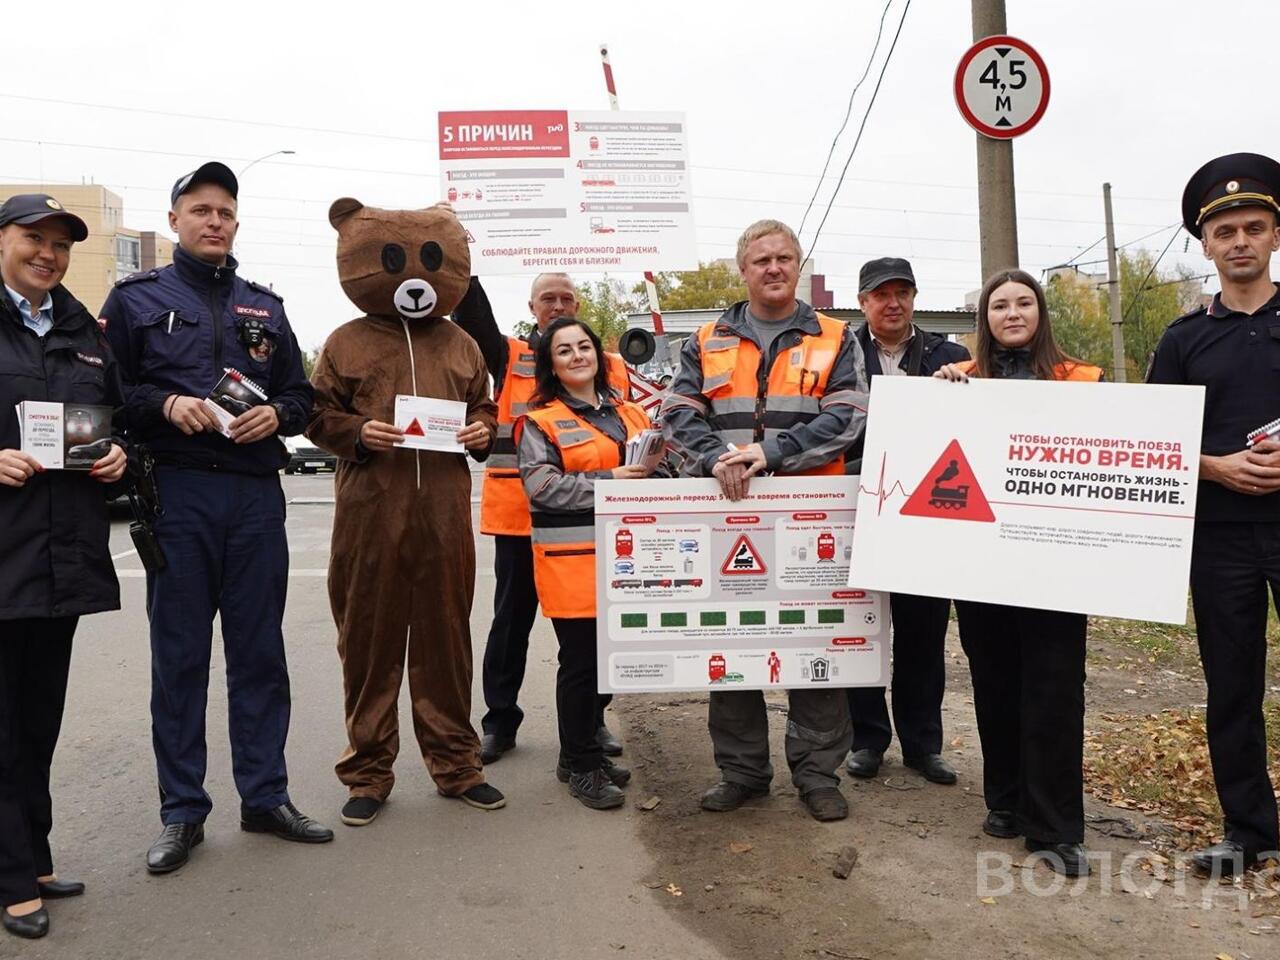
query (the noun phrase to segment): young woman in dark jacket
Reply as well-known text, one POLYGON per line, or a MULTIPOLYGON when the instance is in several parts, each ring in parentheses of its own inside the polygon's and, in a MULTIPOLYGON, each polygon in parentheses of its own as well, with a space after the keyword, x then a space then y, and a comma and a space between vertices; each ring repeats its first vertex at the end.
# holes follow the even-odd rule
MULTIPOLYGON (((1072 877, 1090 873, 1084 838, 1083 775, 1084 696, 1087 618, 1084 614, 970 601, 955 600, 961 644, 969 661, 984 768, 984 795, 989 812, 982 829, 990 836, 1005 838, 1024 837, 1026 849, 1042 857, 1054 870, 1072 877)), ((1035 279, 1021 270, 1005 270, 988 279, 980 294, 977 312, 977 342, 973 360, 944 365, 933 376, 960 383, 972 377, 1027 380, 1060 380, 1095 383, 1103 379, 1103 370, 1065 355, 1054 340, 1043 290, 1035 279)))
POLYGON ((43 901, 82 894, 85 885, 59 879, 54 873, 48 839, 51 827, 50 768, 61 722, 74 632, 80 615, 119 608, 118 585, 108 549, 107 485, 120 480, 127 464, 124 449, 114 441, 89 471, 47 470, 21 449, 21 429, 14 406, 21 401, 56 401, 120 407, 122 399, 114 362, 94 317, 59 284, 67 269, 72 243, 86 239, 87 226, 50 196, 29 194, 12 197, 0 206, 0 429, 0 691, 0 919, 8 932, 27 939, 46 935, 50 921, 43 901))

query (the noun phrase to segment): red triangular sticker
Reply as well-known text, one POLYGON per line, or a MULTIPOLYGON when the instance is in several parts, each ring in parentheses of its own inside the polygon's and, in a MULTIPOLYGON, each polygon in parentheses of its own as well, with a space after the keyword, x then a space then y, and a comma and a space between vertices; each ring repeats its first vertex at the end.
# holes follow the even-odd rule
POLYGON ((957 439, 952 441, 900 510, 901 515, 944 519, 993 522, 995 518, 970 466, 961 449, 957 439))
POLYGON ((724 575, 760 575, 767 574, 767 568, 762 558, 748 537, 744 534, 740 534, 731 549, 726 556, 720 572, 724 575))
POLYGON ((414 418, 411 423, 403 431, 406 436, 424 436, 424 431, 417 418, 414 418))

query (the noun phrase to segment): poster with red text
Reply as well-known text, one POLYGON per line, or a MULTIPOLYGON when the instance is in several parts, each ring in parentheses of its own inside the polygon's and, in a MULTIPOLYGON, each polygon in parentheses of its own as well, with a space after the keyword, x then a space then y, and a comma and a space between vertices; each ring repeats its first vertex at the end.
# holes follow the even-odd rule
POLYGON ((476 275, 697 269, 685 119, 683 114, 608 111, 504 110, 438 113, 441 190, 468 232, 473 270, 476 275))
POLYGON ((597 649, 600 692, 811 688, 885 685, 889 676, 889 614, 887 596, 846 586, 853 539, 856 477, 753 477, 747 498, 729 502, 715 479, 602 480, 595 485, 597 649))
POLYGON ((1185 623, 1204 396, 1203 387, 1097 383, 974 380, 961 384, 930 378, 875 377, 872 386, 849 583, 865 588, 1171 623, 1185 623))

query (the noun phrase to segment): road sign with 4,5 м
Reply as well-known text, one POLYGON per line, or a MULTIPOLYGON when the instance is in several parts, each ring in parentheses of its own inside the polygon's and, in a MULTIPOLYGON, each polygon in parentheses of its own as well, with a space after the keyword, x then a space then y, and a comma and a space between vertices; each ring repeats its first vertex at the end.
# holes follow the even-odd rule
POLYGON ((969 48, 960 60, 954 77, 954 92, 958 108, 966 121, 982 135, 995 139, 1011 139, 1029 131, 1042 117, 1047 107, 1050 91, 1049 75, 1043 59, 1027 42, 1007 35, 985 37, 969 48))

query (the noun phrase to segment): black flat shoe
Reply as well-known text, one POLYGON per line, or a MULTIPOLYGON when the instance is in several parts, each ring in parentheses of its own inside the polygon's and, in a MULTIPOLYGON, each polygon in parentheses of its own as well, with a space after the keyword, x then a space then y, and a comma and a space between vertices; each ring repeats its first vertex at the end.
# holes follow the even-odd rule
POLYGON ((484 734, 481 739, 480 754, 481 763, 485 765, 497 762, 503 754, 512 750, 516 747, 516 740, 514 736, 509 737, 496 734, 484 734))
POLYGON ((609 729, 606 725, 601 724, 596 731, 596 741, 606 756, 613 757, 623 755, 623 744, 609 729))
MULTIPOLYGON (((612 783, 619 788, 628 784, 632 778, 632 773, 630 769, 614 763, 606 756, 603 760, 602 768, 612 783)), ((556 770, 557 779, 562 783, 568 784, 572 775, 568 765, 559 760, 556 770)))
POLYGON ((83 882, 56 879, 49 881, 37 881, 39 896, 44 900, 69 898, 83 895, 86 888, 83 882))
POLYGON ((957 781, 957 773, 939 754, 927 754, 919 757, 904 758, 904 765, 918 772, 931 782, 944 785, 954 785, 957 781))
POLYGON ((1056 843, 1026 838, 1025 847, 1029 852, 1041 854, 1041 858, 1056 872, 1065 876, 1074 877, 1088 876, 1090 872, 1086 849, 1079 843, 1056 843))
POLYGON ((192 849, 204 841, 203 823, 175 823, 166 825, 157 839, 148 850, 146 857, 147 869, 151 874, 165 874, 178 869, 188 861, 192 849))
POLYGON ((1020 833, 1017 827, 1016 818, 1014 812, 1003 810, 990 810, 983 824, 982 829, 985 834, 996 838, 1009 839, 1018 837, 1020 833))
POLYGON ((46 908, 42 907, 33 912, 22 916, 13 916, 6 907, 0 913, 0 919, 5 930, 16 936, 27 939, 38 939, 47 935, 50 929, 49 916, 46 908))
POLYGON ((1190 859, 1194 868, 1201 873, 1219 877, 1231 877, 1243 872, 1257 861, 1256 853, 1251 853, 1239 842, 1232 840, 1224 840, 1194 854, 1190 859))
POLYGON ((269 833, 286 840, 305 843, 323 843, 331 841, 334 836, 333 831, 311 818, 303 814, 289 801, 269 811, 249 811, 242 808, 241 817, 241 829, 247 832, 269 833))
POLYGON ((467 789, 459 797, 463 802, 478 809, 490 811, 500 809, 506 805, 506 798, 497 788, 486 782, 482 782, 467 789))
POLYGON ((384 802, 373 797, 351 797, 344 805, 341 811, 341 820, 345 825, 357 827, 367 825, 376 818, 384 802))
POLYGON ((860 749, 851 753, 846 763, 846 770, 853 776, 863 779, 869 779, 876 776, 883 760, 883 756, 881 752, 870 749, 860 749))
POLYGON ((733 781, 722 781, 702 794, 700 805, 702 809, 711 812, 729 812, 737 809, 750 800, 769 795, 769 787, 753 788, 733 781))

